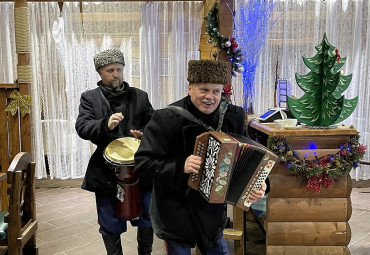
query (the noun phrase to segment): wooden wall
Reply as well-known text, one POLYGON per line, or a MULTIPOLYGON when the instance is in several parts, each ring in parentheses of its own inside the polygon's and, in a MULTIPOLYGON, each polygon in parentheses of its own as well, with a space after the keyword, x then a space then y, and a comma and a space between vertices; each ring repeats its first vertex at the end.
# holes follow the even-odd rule
MULTIPOLYGON (((25 115, 22 119, 17 112, 13 117, 10 112, 5 111, 6 108, 12 100, 9 96, 15 89, 19 91, 23 94, 29 92, 24 92, 24 89, 17 84, 0 84, 0 158, 0 174, 5 173, 16 154, 21 151, 25 151, 31 153, 30 124, 29 115, 25 115)), ((0 210, 7 210, 8 203, 7 192, 7 184, 6 179, 1 181, 0 190, 0 210)))

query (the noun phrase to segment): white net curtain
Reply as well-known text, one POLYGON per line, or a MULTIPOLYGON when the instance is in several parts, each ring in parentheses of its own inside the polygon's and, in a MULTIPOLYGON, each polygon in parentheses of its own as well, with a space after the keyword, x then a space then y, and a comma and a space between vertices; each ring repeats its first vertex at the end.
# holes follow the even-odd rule
MULTIPOLYGON (((302 56, 313 57, 317 52, 315 48, 322 40, 325 32, 330 43, 338 49, 341 56, 347 58, 346 63, 342 68, 345 75, 352 73, 352 80, 348 88, 343 94, 348 99, 358 96, 359 100, 357 108, 351 116, 343 122, 348 126, 353 125, 360 133, 360 142, 370 147, 370 109, 368 105, 370 98, 370 5, 368 0, 281 0, 276 2, 271 20, 276 21, 269 33, 261 54, 256 72, 253 106, 255 113, 263 113, 274 106, 274 88, 276 78, 288 79, 291 85, 292 96, 301 97, 303 93, 295 81, 295 73, 304 75, 310 71, 303 62, 302 56)), ((370 170, 369 166, 362 165, 351 172, 352 178, 361 179, 370 179, 370 170)), ((243 99, 243 92, 240 75, 234 82, 235 98, 236 104, 242 105, 243 99)), ((366 152, 365 159, 370 161, 370 148, 366 152)), ((240 0, 236 3, 241 5, 240 0)))
POLYGON ((7 83, 12 83, 15 81, 16 63, 18 62, 15 62, 16 58, 14 30, 14 13, 13 4, 5 3, 0 3, 0 13, 2 18, 0 20, 0 54, 0 82, 7 83))
MULTIPOLYGON (((146 90, 154 107, 158 109, 186 95, 186 69, 189 53, 198 51, 203 14, 202 1, 188 2, 93 2, 75 3, 65 2, 61 12, 57 2, 28 3, 29 8, 31 39, 31 63, 33 70, 32 96, 33 100, 32 108, 33 152, 36 163, 37 161, 36 178, 45 178, 49 168, 50 177, 62 179, 83 177, 91 154, 94 149, 92 144, 79 138, 74 128, 81 93, 89 89, 95 88, 99 77, 94 67, 93 57, 97 52, 110 48, 119 48, 124 52, 126 63, 124 71, 125 80, 131 85, 146 90)), ((14 36, 14 3, 1 2, 0 7, 1 47, 0 53, 1 61, 0 82, 13 83, 16 76, 16 58, 14 36)))
MULTIPOLYGON (((105 2, 64 3, 61 14, 57 3, 29 3, 30 13, 33 79, 32 95, 33 99, 32 122, 35 160, 40 163, 37 166, 37 178, 46 177, 46 167, 42 164, 46 155, 51 178, 77 178, 83 176, 90 153, 94 149, 89 142, 79 139, 74 130, 74 123, 77 113, 80 94, 84 91, 95 87, 99 78, 94 68, 92 59, 95 53, 106 48, 114 47, 122 49, 126 57, 125 79, 132 85, 148 91, 153 106, 158 109, 186 95, 186 63, 190 59, 199 57, 199 37, 203 15, 201 2, 133 2, 105 2)), ((273 106, 275 78, 286 78, 291 82, 293 96, 300 97, 303 93, 295 83, 295 73, 305 74, 310 70, 303 64, 302 56, 311 57, 316 53, 314 46, 320 43, 325 32, 330 43, 339 49, 340 55, 348 58, 342 70, 346 74, 353 73, 352 82, 344 94, 347 99, 359 95, 359 103, 354 113, 345 121, 345 125, 353 125, 360 133, 360 142, 370 146, 370 118, 368 103, 370 96, 370 20, 369 16, 370 6, 367 0, 277 0, 272 19, 276 21, 269 33, 261 54, 256 72, 256 76, 253 108, 256 113, 262 113, 273 106)), ((0 6, 0 48, 0 82, 13 83, 16 76, 16 59, 14 37, 14 3, 1 1, 0 6)), ((235 103, 241 106, 243 101, 243 91, 239 75, 233 82, 235 103)), ((352 178, 368 179, 370 174, 369 167, 362 166, 352 173, 352 178)), ((367 149, 366 160, 370 159, 370 149, 367 149)), ((236 15, 238 15, 238 4, 241 0, 236 0, 236 15)))

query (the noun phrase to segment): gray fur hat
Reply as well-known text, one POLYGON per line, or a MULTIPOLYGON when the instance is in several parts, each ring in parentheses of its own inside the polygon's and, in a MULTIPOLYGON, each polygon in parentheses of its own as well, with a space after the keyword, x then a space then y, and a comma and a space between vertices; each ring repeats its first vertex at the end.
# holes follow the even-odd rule
POLYGON ((109 49, 99 53, 94 56, 94 64, 97 72, 101 67, 111 64, 116 63, 122 64, 124 67, 125 65, 125 63, 123 53, 118 49, 109 49))
POLYGON ((216 60, 190 60, 188 64, 188 77, 187 79, 191 85, 191 83, 204 83, 223 84, 228 84, 230 81, 230 63, 220 61, 216 60))

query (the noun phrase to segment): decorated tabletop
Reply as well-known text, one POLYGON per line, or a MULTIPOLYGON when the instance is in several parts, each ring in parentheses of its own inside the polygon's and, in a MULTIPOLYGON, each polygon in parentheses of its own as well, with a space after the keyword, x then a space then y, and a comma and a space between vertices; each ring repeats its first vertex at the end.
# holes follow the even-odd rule
POLYGON ((268 135, 267 147, 279 157, 279 162, 285 164, 288 169, 296 175, 306 179, 306 190, 313 188, 318 193, 323 185, 327 190, 332 182, 336 182, 338 177, 347 175, 353 167, 357 167, 367 148, 366 146, 359 143, 358 139, 359 137, 358 132, 354 127, 340 126, 333 128, 308 128, 304 127, 296 129, 287 129, 276 123, 261 123, 258 121, 250 121, 248 126, 268 135), (330 148, 324 149, 318 146, 319 143, 325 143, 333 138, 339 141, 339 137, 343 137, 348 137, 344 143, 336 144, 336 149, 330 148), (305 140, 310 141, 309 147, 306 145, 301 148, 293 148, 288 140, 292 141, 305 140))
POLYGON ((307 128, 303 127, 295 129, 289 129, 282 127, 277 123, 264 123, 257 120, 252 120, 249 122, 249 126, 270 136, 274 134, 278 135, 295 136, 307 136, 336 135, 357 135, 358 131, 355 128, 346 126, 338 126, 337 128, 325 129, 317 129, 307 128))

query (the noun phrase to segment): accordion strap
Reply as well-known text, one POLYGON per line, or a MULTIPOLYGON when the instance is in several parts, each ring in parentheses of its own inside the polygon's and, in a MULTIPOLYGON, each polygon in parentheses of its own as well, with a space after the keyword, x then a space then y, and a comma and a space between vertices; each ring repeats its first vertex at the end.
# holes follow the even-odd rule
MULTIPOLYGON (((171 109, 178 113, 187 119, 196 123, 197 123, 202 126, 209 131, 214 131, 216 130, 212 127, 204 123, 202 120, 198 119, 186 109, 178 106, 170 105, 165 108, 167 108, 171 109)), ((219 112, 219 120, 218 125, 216 131, 220 131, 222 126, 225 113, 227 109, 227 104, 223 102, 220 103, 219 112)))

